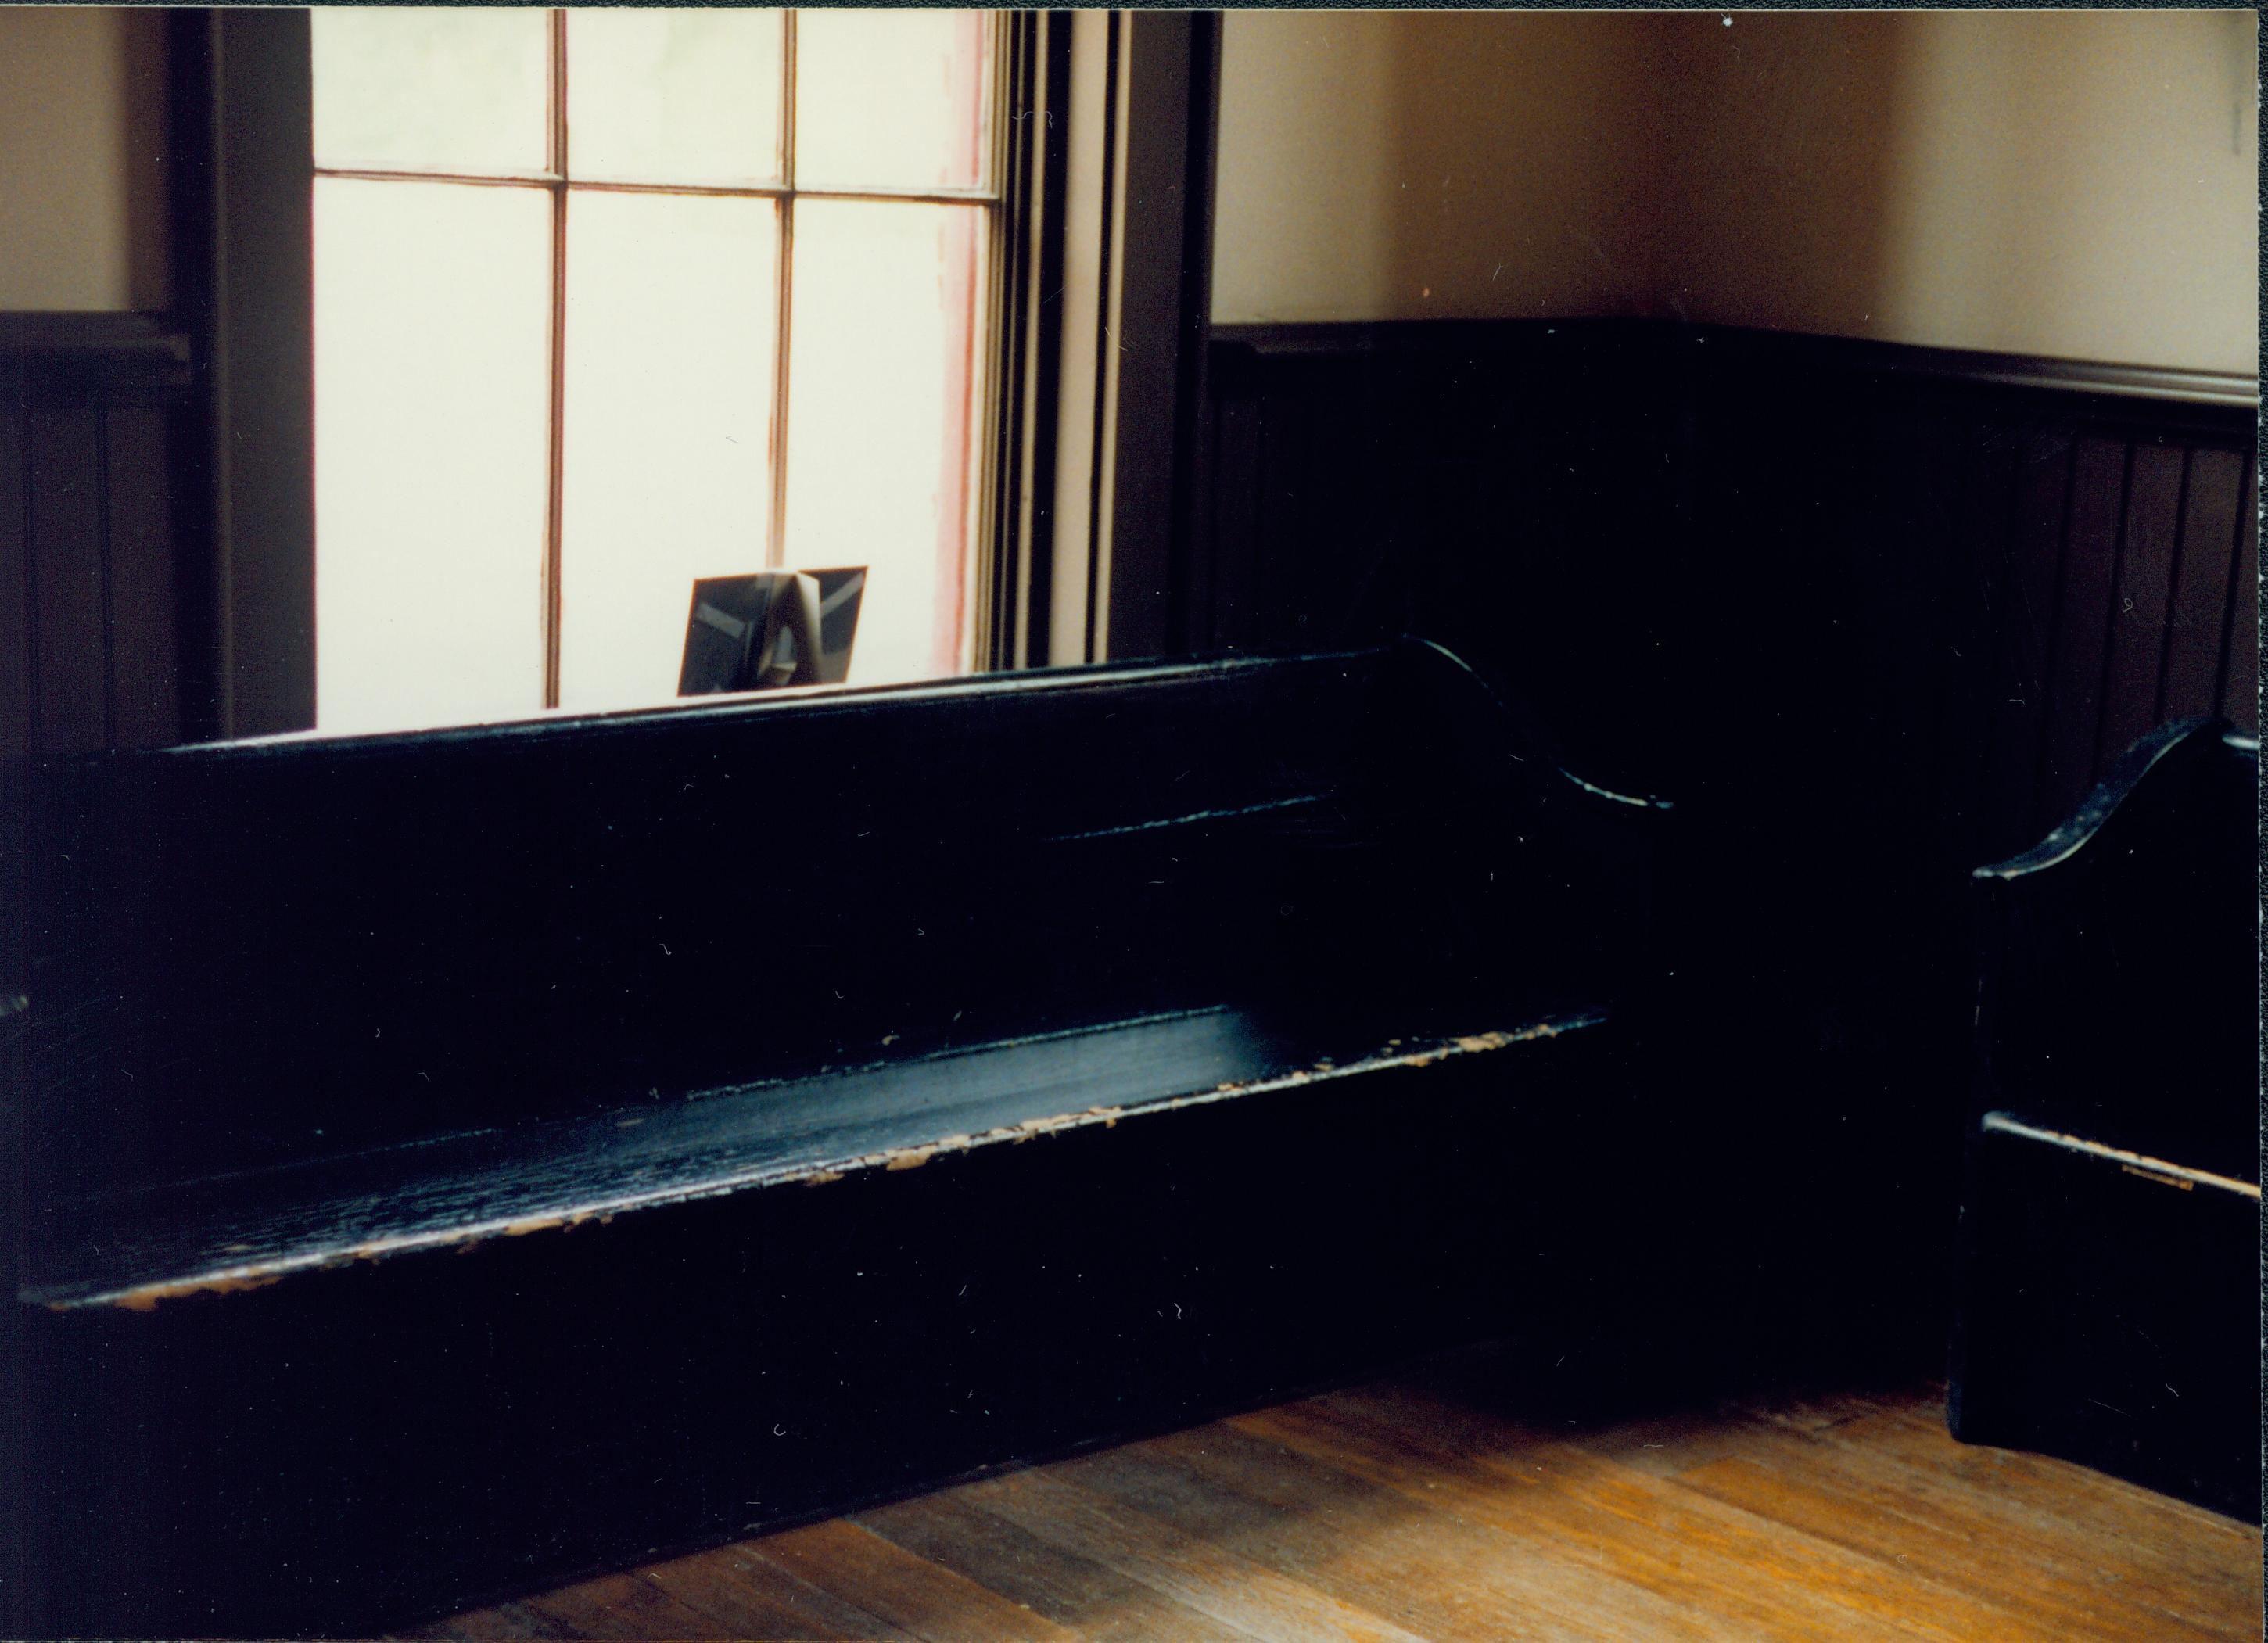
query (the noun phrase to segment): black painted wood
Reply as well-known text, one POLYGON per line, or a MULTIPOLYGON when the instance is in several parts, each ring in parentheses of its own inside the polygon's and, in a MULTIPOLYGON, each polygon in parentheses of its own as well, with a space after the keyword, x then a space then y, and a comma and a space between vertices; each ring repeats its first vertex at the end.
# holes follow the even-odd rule
POLYGON ((370 1628, 408 1614, 1154 1423, 1518 1318, 1543 1331, 1544 1260, 1623 1260, 1653 1211, 1585 1209, 1568 1166, 1653 1104, 1630 1064, 1658 988, 1648 926, 1660 809, 1565 774, 1501 692, 1446 652, 1415 641, 1335 655, 1012 676, 416 735, 196 747, 55 763, 37 784, 29 1009, 33 1159, 15 1321, 29 1336, 38 1613, 63 1630, 136 1633, 370 1628))
POLYGON ((0 313, 0 404, 183 403, 189 394, 192 374, 188 334, 167 315, 141 313, 16 312, 0 313))
MULTIPOLYGON (((0 313, 0 1190, 12 1205, 28 1201, 23 1146, 29 1084, 19 1004, 29 990, 26 784, 32 761, 106 747, 159 745, 178 739, 180 600, 195 593, 174 578, 178 546, 173 536, 173 443, 186 432, 190 372, 186 335, 165 316, 128 313, 0 313)), ((29 1635, 21 1606, 35 1570, 20 1494, 26 1473, 18 1455, 0 1467, 0 1633, 29 1635)), ((37 1379, 24 1354, 37 1350, 12 1307, 0 1323, 0 1396, 17 1408, 37 1379)), ((11 1212, 0 1226, 0 1281, 12 1293, 27 1274, 21 1218, 11 1212)))
POLYGON ((2245 453, 2198 449, 2191 454, 2155 718, 2155 722, 2213 713, 2218 704, 2220 652, 2218 633, 2230 612, 2231 574, 2257 573, 2257 566, 2238 553, 2238 519, 2249 497, 2245 453))
POLYGON ((2257 1173, 2257 1111, 2243 1099, 2257 1062, 2255 819, 2257 747, 2219 721, 2192 719, 2161 727, 2139 740, 2078 808, 2025 855, 1977 871, 1986 904, 1978 1050, 1989 1106, 2045 1125, 2242 1179, 2257 1173))
POLYGON ((173 258, 180 309, 194 348, 193 420, 180 440, 188 565, 215 617, 193 650, 195 721, 203 733, 249 736, 296 731, 315 723, 313 225, 312 79, 306 13, 291 9, 183 10, 174 12, 169 45, 173 258))
POLYGON ((82 1635, 360 1635, 679 1545, 711 1544, 1016 1460, 1170 1426, 1519 1322, 1550 1366, 1570 1345, 1546 1306, 1564 1271, 1623 1249, 1620 1218, 1600 1213, 1575 1162, 1633 1120, 1607 1038, 1587 1032, 1482 1055, 934 1159, 922 1168, 729 1197, 423 1257, 359 1264, 245 1293, 164 1302, 146 1315, 110 1308, 35 1314, 61 1387, 48 1407, 80 1417, 57 1444, 42 1510, 48 1630, 82 1635))
POLYGON ((57 407, 36 409, 27 416, 27 483, 33 581, 40 604, 32 649, 38 748, 44 753, 77 753, 108 746, 109 645, 107 562, 107 532, 102 413, 94 408, 57 407))
MULTIPOLYGON (((350 1628, 1143 1425, 1511 1320, 1591 1375, 1708 1350, 1734 1379, 1802 1346, 1875 1364, 1936 1335, 1973 991, 1962 903, 1967 868, 2036 837, 2044 764, 2083 743, 2090 774, 2147 679, 2153 611, 2166 711, 2250 711, 2257 670, 2250 409, 2136 394, 2133 384, 1681 328, 1583 323, 1230 335, 1210 353, 1202 516, 1178 624, 1200 650, 1348 644, 1421 625, 1519 687, 1494 703, 1456 669, 1357 661, 974 683, 747 720, 667 714, 428 740, 259 746, 72 764, 48 788, 81 865, 35 903, 42 1042, 35 1296, 85 1301, 347 1254, 387 1205, 423 1252, 157 1306, 10 1308, 33 1360, 41 1601, 101 1632, 350 1628), (1608 1028, 1233 1100, 786 1190, 794 1180, 950 1138, 920 1124, 815 1150, 770 1176, 746 1046, 821 1109, 843 1080, 1008 1056, 1035 1033, 1125 1033, 1129 1019, 1253 1022, 1263 1071, 1521 1026, 1613 999, 1608 1028), (685 1197, 735 1172, 682 1175, 644 1210, 516 1238, 453 1235, 563 1219, 620 1197, 649 1124, 734 1140, 761 1190, 685 1197), (443 1159, 519 1184, 475 1215, 409 1213, 443 1159), (1638 807, 1577 800, 1551 763, 1678 804, 1660 840, 1638 807), (1469 894, 1526 851, 1590 867, 1469 894), (752 1382, 803 1442, 791 1462, 748 1413, 752 1382), (2073 520, 2113 556, 2069 582, 2073 520), (1566 1160, 1612 1155, 1621 1190, 1604 1195, 1566 1160), (963 1430, 968 1392, 1001 1424, 963 1430)), ((108 453, 107 735, 131 741, 121 612, 164 605, 144 572, 164 499, 126 477, 150 424, 79 403, 108 453)), ((29 417, 0 415, 0 576, 11 588, 37 546, 23 529, 29 417)), ((1137 1056, 1111 1074, 1138 1101, 1192 1080, 1137 1056)), ((176 615, 210 602, 195 552, 173 563, 176 615)), ((203 723, 211 687, 182 674, 177 709, 203 723)))
POLYGON ((1308 644, 1346 643, 1418 623, 1469 653, 1513 665, 1521 683, 1602 770, 1636 755, 1647 763, 1625 780, 1666 791, 1682 739, 1642 750, 1647 715, 1617 711, 1653 696, 1666 680, 1767 669, 1789 688, 1811 659, 1799 648, 1812 621, 1867 622, 1851 642, 1907 671, 1955 659, 1908 612, 1946 604, 1999 667, 2016 668, 2034 688, 2002 695, 2007 729, 1981 744, 1989 773, 2007 772, 2007 807, 1978 812, 1964 867, 2016 849, 2077 799, 2131 721, 2130 698, 2155 703, 2146 666, 2121 661, 2107 731, 2099 701, 2115 613, 2122 657, 2162 638, 2163 671, 2176 682, 2221 665, 2212 630, 2236 585, 2216 567, 2194 578, 2179 616, 2136 626, 2161 607, 2148 589, 2134 613, 2111 604, 2110 576, 2126 528, 2126 453, 2143 451, 2137 573, 2154 577, 2169 531, 2228 547, 2251 514, 2255 391, 2235 379, 1645 321, 1572 320, 1216 328, 1209 376, 1213 425, 1197 559, 1219 588, 1199 648, 1269 650, 1296 630, 1308 644), (1886 611, 1812 608, 1879 541, 1886 611), (2001 461, 2018 454, 2018 497, 1969 479, 1970 459, 2001 461), (1290 568, 1282 584, 1239 600, 1235 587, 1274 557, 1290 568), (2044 736, 2052 770, 2076 785, 2058 800, 2039 790, 2044 736))
POLYGON ((1975 1195, 1965 1234, 1977 1245, 1962 1288, 1964 1312, 1949 1406, 1954 1435, 1965 1441, 2054 1454, 2252 1522, 2260 1517, 2259 1202, 2217 1187, 2191 1185, 2023 1135, 1995 1131, 1977 1137, 1969 1168, 1975 1195))
POLYGON ((1091 600, 1107 597, 1108 632, 1094 632, 1090 654, 1128 659, 1157 656, 1173 649, 1174 543, 1189 510, 1189 454, 1201 384, 1204 317, 1211 285, 1211 126, 1204 99, 1211 96, 1219 26, 1214 15, 1160 10, 1124 19, 1114 77, 1123 85, 1122 114, 1114 118, 1107 192, 1122 191, 1107 212, 1119 225, 1105 228, 1108 320, 1094 345, 1114 356, 1115 394, 1098 397, 1098 457, 1108 445, 1108 553, 1098 553, 1090 572, 1091 600))
POLYGON ((2024 856, 1981 870, 1981 973, 1951 1406, 1954 1431, 1965 1440, 2038 1448, 2079 1459, 2257 1521, 2259 1508, 2258 1108, 2257 742, 2212 719, 2186 719, 2142 737, 2072 815, 2024 856))
POLYGON ((158 408, 118 405, 105 415, 103 492, 107 501, 109 746, 130 748, 165 746, 183 739, 180 733, 174 485, 170 457, 174 420, 158 408))
POLYGON ((824 1185, 855 1171, 920 1168, 936 1156, 1028 1141, 1042 1133, 1156 1116, 1276 1087, 1302 1087, 1496 1050, 1602 1024, 1596 1010, 1521 1021, 1449 1037, 1382 1038, 1383 1028, 1299 1028, 1226 1006, 1128 1021, 779 1082, 755 1084, 654 1109, 441 1135, 430 1140, 240 1175, 189 1181, 112 1198, 53 1219, 54 1243, 33 1251, 22 1300, 56 1309, 105 1304, 143 1309, 192 1293, 232 1292, 342 1263, 446 1249, 788 1183, 824 1185))
MULTIPOLYGON (((1395 706, 1413 690, 1477 692, 1452 663, 1424 649, 1392 665, 1377 656, 975 680, 943 687, 394 737, 223 745, 69 764, 48 787, 60 873, 38 910, 42 1082, 58 1119, 43 1138, 55 1192, 106 1192, 415 1139, 443 1130, 554 1118, 901 1056, 1246 998, 1314 1008, 1314 976, 1366 974, 1372 993, 1466 1031, 1438 977, 1458 975, 1512 881, 1454 905, 1444 877, 1469 868, 1480 842, 1398 854, 1411 799, 1433 792, 1450 819, 1475 814, 1458 792, 1488 776, 1442 744, 1444 715, 1395 706)), ((1580 966, 1609 961, 1599 938, 1569 928, 1567 952, 1518 960, 1539 1014, 1566 1002, 1580 966)), ((1616 809, 1563 782, 1552 804, 1616 809)))
POLYGON ((1667 873, 1660 936, 1695 1036, 1736 1019, 1749 1027, 1758 1094, 1693 1146, 1732 1171, 1743 1155, 1802 1159, 1750 1228, 1727 1231, 1728 1271, 1826 1226, 1841 1240, 1808 1281, 1863 1268, 1880 1317, 1908 1308, 1912 1344, 1941 1339, 1973 989, 1966 873, 2024 847, 2083 793, 2127 737, 2167 712, 2217 711, 2249 726, 2257 683, 2253 385, 2228 379, 1979 356, 1652 321, 1547 320, 1219 328, 1212 349, 1208 642, 1226 650, 1343 642, 1410 626, 1503 672, 1562 739, 1565 757, 1615 785, 1675 800, 1683 860, 1667 873))
POLYGON ((35 691, 33 650, 37 600, 32 569, 26 417, 0 411, 0 758, 13 760, 26 756, 32 745, 35 691))
MULTIPOLYGON (((190 372, 187 337, 165 315, 21 313, 0 315, 0 1192, 15 1206, 31 1201, 24 1144, 31 1103, 21 1004, 30 991, 27 784, 33 762, 107 747, 158 745, 178 739, 180 599, 173 530, 173 442, 186 432, 190 372)), ((22 1606, 37 1570, 21 1495, 29 1470, 15 1443, 0 1472, 0 1632, 29 1635, 22 1606)), ((26 1355, 40 1350, 13 1307, 0 1323, 0 1398, 18 1408, 42 1375, 26 1355)), ((12 1293, 28 1276, 26 1217, 11 1211, 0 1224, 0 1282, 12 1293)), ((47 1440, 18 1426, 22 1445, 47 1440)))
POLYGON ((189 372, 187 337, 160 315, 26 313, 0 316, 0 758, 77 753, 113 747, 160 745, 180 739, 173 441, 187 425, 189 372))
POLYGON ((2169 637, 2170 609, 2190 451, 2172 444, 2146 443, 2135 446, 2129 476, 2127 512, 2117 579, 2109 608, 2109 633, 2095 762, 2101 770, 2159 721, 2158 686, 2169 637))
POLYGON ((1010 27, 1007 66, 1012 115, 1002 181, 1004 194, 1034 231, 1010 235, 998 277, 1002 290, 1000 384, 997 395, 993 548, 986 568, 990 664, 1003 668, 1029 666, 1048 654, 1055 520, 1048 478, 1056 473, 1064 317, 1061 298, 1066 235, 1062 232, 1070 149, 1070 30, 1064 15, 1042 13, 1027 17, 1010 27))

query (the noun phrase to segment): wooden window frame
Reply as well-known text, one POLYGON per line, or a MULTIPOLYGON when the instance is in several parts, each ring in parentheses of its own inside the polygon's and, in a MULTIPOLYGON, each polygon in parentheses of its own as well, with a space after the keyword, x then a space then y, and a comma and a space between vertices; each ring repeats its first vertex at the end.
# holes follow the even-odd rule
MULTIPOLYGON (((568 202, 578 194, 620 194, 770 201, 777 204, 774 330, 765 564, 774 569, 785 563, 796 208, 799 199, 968 207, 980 211, 985 244, 984 278, 990 284, 1005 234, 1008 203, 1000 185, 1010 88, 1004 70, 1020 18, 1004 14, 988 39, 993 118, 987 122, 990 153, 978 169, 988 181, 975 187, 840 186, 803 183, 797 177, 798 11, 784 8, 779 67, 780 148, 777 181, 744 184, 591 179, 574 174, 568 129, 569 28, 564 7, 549 10, 547 165, 538 172, 462 171, 441 167, 372 167, 313 163, 313 179, 513 188, 545 193, 549 203, 549 468, 542 585, 545 709, 560 706, 566 382, 568 202)), ((983 512, 966 505, 974 488, 963 481, 961 585, 969 581, 968 557, 976 556, 981 572, 985 536, 983 512)), ((960 657, 971 653, 960 619, 964 600, 960 587, 948 588, 960 657)), ((990 290, 974 292, 983 329, 997 333, 990 290)), ((982 394, 990 372, 976 362, 971 331, 970 388, 982 394)), ((969 450, 965 468, 979 469, 989 460, 989 443, 969 450)))
POLYGON ((1021 75, 1020 147, 1010 157, 1027 203, 1005 292, 1014 388, 1004 407, 995 570, 988 620, 992 667, 1008 668, 1130 659, 1186 653, 1209 331, 1214 159, 1218 118, 1220 13, 1092 11, 1042 14, 1021 75))
MULTIPOLYGON (((968 615, 973 665, 986 671, 1173 654, 1182 623, 1206 331, 1219 14, 1053 11, 1010 14, 995 58, 1010 116, 995 141, 998 196, 987 321, 995 346, 976 414, 984 438, 970 548, 978 575, 968 615)), ((180 463, 182 577, 203 617, 183 634, 184 734, 198 740, 311 729, 315 721, 312 195, 314 175, 308 15, 301 10, 219 8, 174 14, 172 53, 175 235, 181 313, 191 335, 197 431, 180 463)), ((557 500, 546 552, 556 587, 557 500)), ((556 685, 556 637, 546 669, 556 685)))

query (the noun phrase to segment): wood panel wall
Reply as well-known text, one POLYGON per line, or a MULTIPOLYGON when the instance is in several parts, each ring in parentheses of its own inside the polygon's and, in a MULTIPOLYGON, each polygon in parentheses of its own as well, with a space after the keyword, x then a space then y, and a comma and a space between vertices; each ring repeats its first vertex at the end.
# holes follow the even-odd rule
POLYGON ((1750 734, 1772 722, 1878 743, 1940 843, 1973 865, 2023 848, 2063 814, 2140 732, 2169 717, 2219 711, 2249 731, 2257 724, 2257 491, 2254 415, 2239 385, 1860 344, 1638 322, 1223 328, 1214 343, 1202 515, 1181 637, 1189 650, 1257 650, 1336 644, 1410 625, 1454 639, 1500 666, 1602 770, 1664 792, 1707 779, 1709 737, 1750 734))
POLYGON ((1734 1285, 1806 1245, 1819 1270, 1775 1284, 1845 1286, 1859 1271, 1876 1315, 1926 1318, 1943 1302, 1976 980, 1969 871, 2033 844, 2135 735, 2165 716, 2216 711, 2251 728, 2257 702, 2255 411, 2243 385, 1643 321, 1224 328, 1213 340, 1199 519, 1181 609, 1191 651, 1334 645, 1406 628, 1440 639, 1504 678, 1591 779, 1674 801, 1675 841, 1656 907, 1677 1012, 1653 1124, 1681 1124, 1697 1172, 1766 1156, 1791 1160, 1771 1203, 1721 1205, 1707 1218, 1734 1285))
MULTIPOLYGON (((33 986, 26 961, 25 774, 38 761, 99 749, 161 745, 182 735, 181 609, 197 609, 197 578, 176 574, 186 511, 176 493, 188 381, 187 342, 161 320, 134 314, 0 314, 0 1183, 20 1199, 24 1016, 17 1001, 33 986)), ((32 1576, 20 1453, 0 1457, 0 1631, 27 1635, 20 1607, 32 1576)), ((0 1314, 0 1394, 22 1401, 24 1310, 10 1303, 0 1314)), ((0 1286, 12 1298, 22 1273, 16 1217, 0 1226, 0 1286)))
POLYGON ((1845 361, 1830 356, 1752 372, 1735 366, 1701 384, 1693 453, 1701 539, 1752 538, 1771 562, 1807 573, 1836 621, 1822 667, 1850 686, 1859 716, 1898 734, 1892 766, 1912 789, 1915 818, 1955 866, 1970 866, 2025 849, 2069 811, 2134 739, 2167 718, 2218 712, 2248 731, 2257 727, 2257 438, 2251 409, 2041 386, 2015 386, 1970 374, 1895 375, 1865 355, 1845 361))
POLYGON ((16 315, 0 321, 0 758, 40 758, 105 749, 166 746, 182 736, 180 602, 191 591, 177 584, 176 443, 188 385, 186 343, 156 320, 139 315, 16 315))

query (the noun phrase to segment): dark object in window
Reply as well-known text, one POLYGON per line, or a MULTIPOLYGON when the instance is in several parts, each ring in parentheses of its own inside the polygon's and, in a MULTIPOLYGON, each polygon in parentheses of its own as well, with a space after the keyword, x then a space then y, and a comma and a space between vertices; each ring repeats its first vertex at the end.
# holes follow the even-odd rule
POLYGON ((677 694, 680 697, 784 686, 843 682, 847 679, 866 569, 858 567, 808 571, 770 571, 747 576, 703 579, 695 582, 677 694))

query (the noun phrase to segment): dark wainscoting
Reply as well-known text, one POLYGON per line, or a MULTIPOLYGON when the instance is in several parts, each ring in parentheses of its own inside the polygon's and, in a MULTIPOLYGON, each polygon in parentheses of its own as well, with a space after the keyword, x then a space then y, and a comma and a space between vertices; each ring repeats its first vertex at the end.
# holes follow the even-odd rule
POLYGON ((1945 844, 1970 866, 2021 849, 2067 810, 2141 732, 2169 718, 2218 711, 2248 732, 2257 726, 2256 414, 2250 379, 1641 321, 1582 320, 1217 328, 1197 545, 1180 608, 1183 646, 1199 653, 1334 645, 1412 626, 1498 662, 1611 775, 1668 793, 1717 755, 1711 737, 1752 720, 1707 714, 1743 701, 1787 723, 1808 716, 1896 749, 1885 774, 1920 802, 1945 844))
POLYGON ((1211 346, 1197 527, 1178 608, 1181 641, 1196 652, 1339 644, 1406 628, 1436 637, 1504 674, 1562 737, 1561 757, 1597 781, 1673 800, 1691 869, 1665 871, 1690 1049, 1658 1070, 1664 1123, 1690 1128, 1697 1224, 1719 1239, 1727 1281, 1756 1293, 1749 1316, 1767 1326, 1796 1284, 1862 1291, 1862 1309, 1911 1342, 1940 1337, 1975 973, 1966 873, 2033 844, 2144 729, 2169 717, 2218 711, 2250 731, 2257 699, 2255 409, 2251 382, 1642 321, 1219 328, 1211 346), (1684 1063, 1732 1042, 1752 1067, 1753 1100, 1700 1111, 1684 1063))
MULTIPOLYGON (((102 748, 152 747, 183 740, 185 726, 181 635, 202 630, 204 588, 180 567, 178 534, 191 512, 177 497, 191 379, 187 337, 161 318, 136 313, 0 313, 0 1018, 11 1014, 26 987, 22 778, 33 761, 102 748)), ((20 1469, 13 1440, 0 1444, 0 1632, 27 1635, 19 1606, 27 1585, 20 1469)), ((20 1104, 26 1084, 17 1035, 0 1034, 0 1193, 19 1200, 20 1104)), ((11 1305, 0 1323, 0 1386, 18 1387, 22 1317, 11 1305)), ((12 1216, 0 1240, 0 1277, 12 1295, 21 1276, 12 1216)))
POLYGON ((0 315, 0 759, 166 745, 180 739, 180 600, 176 570, 175 443, 191 385, 187 336, 155 316, 130 313, 0 315))

